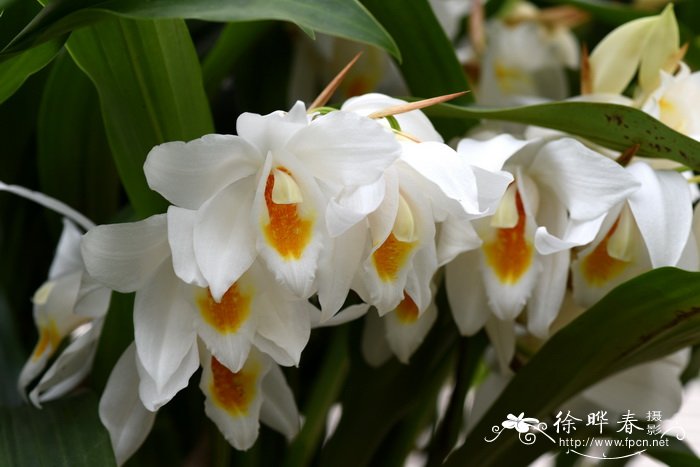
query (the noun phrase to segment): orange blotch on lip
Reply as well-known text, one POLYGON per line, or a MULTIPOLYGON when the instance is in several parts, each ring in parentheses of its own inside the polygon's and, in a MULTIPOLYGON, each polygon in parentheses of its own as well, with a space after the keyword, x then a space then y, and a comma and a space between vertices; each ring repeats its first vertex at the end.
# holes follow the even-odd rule
POLYGON ((252 298, 250 294, 242 293, 237 283, 234 283, 223 296, 220 302, 217 303, 212 296, 209 289, 198 298, 197 303, 204 320, 218 331, 222 333, 234 333, 248 317, 250 313, 252 298))
POLYGON ((56 350, 62 339, 62 338, 58 331, 54 322, 51 321, 45 326, 40 327, 39 336, 39 340, 32 355, 32 359, 36 360, 42 356, 49 348, 52 352, 56 350))
POLYGON ((238 372, 232 372, 222 364, 215 357, 211 357, 212 381, 210 387, 211 393, 216 404, 233 416, 245 416, 251 403, 254 399, 256 395, 256 383, 258 376, 258 370, 245 368, 238 372))
POLYGON ((375 268, 380 279, 385 282, 390 282, 396 280, 398 276, 398 272, 405 264, 408 259, 410 253, 415 246, 417 242, 402 242, 396 239, 392 232, 384 242, 372 255, 372 260, 375 268))
MULTIPOLYGON (((278 204, 272 201, 272 194, 275 181, 274 175, 270 174, 267 179, 264 195, 269 217, 269 223, 263 228, 266 239, 279 254, 286 260, 295 260, 301 257, 312 236, 313 221, 300 218, 297 205, 293 203, 287 204, 278 204)), ((291 175, 285 168, 279 166, 279 170, 291 175)))
POLYGON ((531 265, 534 253, 533 246, 525 239, 526 215, 520 194, 516 192, 515 202, 518 215, 517 224, 511 228, 497 228, 496 239, 483 245, 483 249, 487 263, 493 270, 500 281, 505 284, 514 284, 524 275, 531 265))
POLYGON ((584 258, 581 263, 581 269, 585 280, 592 286, 601 286, 618 275, 624 270, 628 263, 617 259, 610 256, 607 249, 609 240, 616 230, 618 225, 619 219, 618 219, 604 238, 593 251, 593 252, 584 258))
POLYGON ((419 310, 417 306, 413 300, 409 295, 404 292, 404 297, 395 310, 397 317, 399 321, 405 324, 411 324, 418 320, 419 316, 419 310))

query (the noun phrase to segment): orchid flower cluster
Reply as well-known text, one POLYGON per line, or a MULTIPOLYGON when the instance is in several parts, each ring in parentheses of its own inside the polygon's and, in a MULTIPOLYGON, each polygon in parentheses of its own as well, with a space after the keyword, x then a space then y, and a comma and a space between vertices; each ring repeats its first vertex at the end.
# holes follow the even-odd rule
MULTIPOLYGON (((246 112, 236 119, 236 135, 209 134, 188 142, 169 142, 152 148, 143 167, 149 187, 170 202, 167 212, 136 222, 97 226, 86 220, 77 220, 85 235, 68 219, 48 279, 33 297, 39 340, 20 377, 19 386, 36 405, 59 396, 78 385, 90 367, 109 304, 110 291, 134 293, 134 340, 114 368, 100 403, 100 418, 110 433, 118 463, 124 463, 148 436, 158 411, 186 386, 201 367, 200 387, 205 396, 205 411, 235 449, 246 450, 256 442, 260 421, 292 439, 300 429, 301 417, 281 367, 298 366, 313 328, 343 324, 366 315, 366 340, 379 339, 364 348, 367 360, 380 364, 392 354, 406 364, 437 318, 433 292, 443 278, 454 321, 463 336, 487 330, 504 382, 510 377, 517 342, 542 341, 622 282, 662 265, 700 270, 700 215, 691 211, 699 193, 679 170, 658 168, 647 161, 632 159, 634 150, 621 156, 570 135, 529 127, 507 134, 486 126, 448 146, 418 105, 373 92, 349 98, 338 109, 297 101, 289 110, 260 115, 246 112), (360 300, 347 299, 352 290, 360 300)), ((673 11, 668 7, 661 15, 631 22, 612 32, 584 61, 583 99, 622 103, 639 108, 680 132, 699 138, 700 114, 693 105, 700 81, 684 65, 673 11), (635 97, 621 95, 637 75, 635 97)), ((498 102, 494 85, 507 76, 501 55, 508 48, 497 43, 482 62, 482 101, 498 102)))

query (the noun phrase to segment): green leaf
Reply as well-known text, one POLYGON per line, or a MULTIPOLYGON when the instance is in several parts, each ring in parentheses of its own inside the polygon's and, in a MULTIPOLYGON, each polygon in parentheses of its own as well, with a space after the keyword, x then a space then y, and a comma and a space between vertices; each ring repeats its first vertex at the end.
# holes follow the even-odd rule
POLYGON ((514 108, 494 109, 471 107, 462 107, 451 104, 442 104, 425 109, 425 113, 429 115, 455 118, 504 120, 549 128, 576 135, 611 149, 623 151, 638 143, 637 156, 670 159, 694 169, 700 169, 700 143, 670 128, 651 116, 637 109, 616 104, 580 102, 559 102, 514 108))
POLYGON ((268 19, 292 22, 307 30, 313 30, 377 46, 389 52, 400 60, 400 52, 393 40, 382 27, 357 0, 277 0, 273 2, 266 0, 229 0, 225 2, 218 0, 133 0, 55 0, 46 8, 15 38, 4 52, 12 52, 28 48, 82 26, 87 25, 114 14, 129 18, 181 18, 231 22, 264 20, 268 19))
POLYGON ((581 316, 549 339, 528 363, 519 371, 473 430, 463 446, 452 454, 445 465, 449 467, 468 465, 490 466, 507 465, 509 459, 517 458, 524 464, 552 446, 546 439, 532 446, 523 446, 518 440, 518 436, 506 433, 491 444, 485 442, 483 437, 493 437, 492 427, 501 425, 507 414, 524 414, 544 421, 563 403, 589 386, 614 373, 634 365, 657 359, 677 350, 700 342, 700 274, 669 268, 661 268, 642 275, 619 286, 581 316))
MULTIPOLYGON (((402 53, 403 59, 400 65, 402 74, 413 95, 431 97, 453 93, 470 89, 466 76, 455 54, 454 48, 439 24, 427 0, 407 0, 397 1, 375 0, 364 0, 364 3, 395 39, 402 53)), ((436 126, 445 139, 464 134, 468 128, 477 122, 435 121, 436 126)), ((468 93, 453 102, 464 105, 474 101, 468 93)))
POLYGON ((54 63, 43 93, 38 125, 38 165, 41 189, 45 193, 60 199, 96 222, 106 222, 115 214, 119 204, 120 183, 109 148, 100 111, 98 96, 92 83, 76 65, 68 54, 63 54, 54 63))
POLYGON ((20 394, 15 383, 19 375, 25 355, 21 343, 17 326, 10 306, 5 295, 5 291, 0 289, 0 342, 3 342, 0 346, 0 380, 4 382, 0 386, 0 405, 10 406, 19 405, 21 401, 20 394))
POLYGON ((105 467, 116 466, 108 434, 98 419, 97 399, 92 394, 84 394, 54 402, 46 403, 41 410, 28 406, 23 406, 9 409, 0 407, 0 465, 18 467, 40 466, 67 467, 105 467))
POLYGON ((30 76, 43 68, 50 63, 62 47, 62 41, 58 40, 54 40, 43 44, 37 47, 16 55, 0 63, 0 103, 4 102, 5 100, 17 91, 26 80, 30 76))
POLYGON ((148 187, 142 167, 148 152, 156 145, 169 141, 188 140, 213 132, 213 125, 202 83, 200 66, 190 37, 184 22, 179 20, 141 21, 115 19, 75 32, 66 45, 78 65, 90 78, 97 88, 108 139, 122 181, 138 216, 143 217, 165 210, 166 202, 148 187))

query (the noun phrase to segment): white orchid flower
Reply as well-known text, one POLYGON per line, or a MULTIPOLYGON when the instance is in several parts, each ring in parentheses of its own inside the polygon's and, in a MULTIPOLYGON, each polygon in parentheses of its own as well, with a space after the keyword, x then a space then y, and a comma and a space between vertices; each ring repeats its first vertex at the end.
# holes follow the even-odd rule
POLYGON ((34 320, 38 330, 39 339, 30 357, 22 369, 18 381, 18 390, 24 395, 33 380, 44 372, 29 394, 29 399, 38 407, 43 402, 60 397, 76 387, 86 376, 92 365, 105 316, 109 307, 111 292, 94 281, 86 272, 80 250, 81 231, 91 228, 94 224, 84 216, 61 202, 45 195, 25 188, 0 182, 0 189, 23 197, 63 215, 63 229, 47 279, 32 297, 34 320), (64 341, 68 343, 45 372, 46 367, 64 341))
POLYGON ((639 183, 619 165, 570 138, 560 138, 536 140, 529 143, 504 135, 486 141, 462 140, 458 149, 470 162, 487 170, 507 170, 516 180, 510 185, 493 217, 473 222, 483 244, 479 250, 461 255, 446 267, 446 283, 448 295, 455 319, 462 334, 472 334, 485 325, 492 339, 498 346, 502 363, 510 360, 514 346, 513 322, 527 305, 528 329, 537 336, 546 337, 550 325, 556 317, 564 295, 571 247, 588 244, 594 239, 607 212, 639 188, 639 183), (497 319, 490 318, 490 310, 497 319))
POLYGON ((609 211, 594 241, 576 254, 577 258, 572 263, 572 273, 574 297, 581 306, 589 307, 619 284, 653 268, 668 266, 684 266, 693 270, 697 269, 697 250, 694 237, 690 237, 692 221, 691 192, 688 182, 682 175, 674 171, 655 170, 642 161, 626 167, 626 171, 640 183, 640 188, 609 211))
MULTIPOLYGON (((280 369, 265 355, 256 351, 252 352, 245 364, 238 372, 232 372, 206 351, 201 349, 203 371, 200 386, 206 397, 205 410, 229 442, 237 449, 249 449, 257 439, 259 420, 283 434, 290 440, 299 430, 299 416, 293 396, 280 369)), ((100 420, 108 430, 118 466, 123 465, 143 443, 152 429, 157 412, 145 407, 139 393, 141 376, 139 359, 136 353, 136 347, 133 342, 122 355, 112 371, 99 404, 100 420)))
MULTIPOLYGON (((196 266, 201 272, 200 276, 181 276, 185 280, 209 288, 215 301, 220 301, 226 292, 253 263, 259 255, 277 280, 299 297, 306 298, 315 292, 315 280, 319 256, 326 242, 328 230, 340 235, 344 230, 327 221, 327 210, 333 210, 336 205, 328 205, 327 196, 332 200, 348 188, 359 190, 375 184, 398 155, 399 146, 388 132, 371 120, 348 112, 332 112, 310 120, 301 101, 287 113, 278 112, 265 116, 245 113, 237 121, 238 136, 208 135, 188 143, 176 142, 161 144, 149 153, 144 169, 150 186, 178 207, 194 211, 193 215, 168 216, 170 235, 190 237, 193 245, 180 248, 171 244, 175 265, 184 263, 182 255, 193 251, 196 266)), ((370 195, 369 204, 376 203, 370 195)))
MULTIPOLYGON (((156 410, 182 389, 199 366, 198 335, 216 358, 233 371, 240 371, 254 346, 269 354, 281 365, 297 365, 310 333, 309 302, 286 294, 259 264, 255 262, 216 302, 209 289, 187 284, 177 277, 171 260, 166 215, 162 213, 139 222, 96 227, 85 235, 82 248, 87 268, 91 275, 104 284, 120 292, 136 292, 134 307, 134 332, 142 403, 150 410, 156 410)), ((192 246, 191 239, 171 235, 170 239, 175 245, 186 244, 192 246)))
MULTIPOLYGON (((343 283, 346 291, 355 275, 354 288, 366 302, 376 307, 382 315, 396 308, 407 297, 417 306, 420 314, 427 308, 431 300, 430 282, 439 264, 436 242, 436 222, 442 222, 450 218, 467 219, 486 215, 490 206, 483 207, 477 192, 477 178, 470 166, 453 150, 442 143, 442 139, 422 112, 415 110, 394 116, 400 127, 401 153, 399 159, 386 169, 377 189, 383 193, 383 199, 366 217, 367 223, 348 233, 354 238, 338 238, 336 248, 354 255, 346 264, 359 265, 359 273, 347 268, 343 283), (370 248, 349 250, 347 239, 359 244, 368 243, 370 248)), ((348 100, 341 109, 367 115, 380 110, 406 103, 400 100, 377 94, 370 94, 348 100)), ((318 293, 323 300, 323 289, 318 293)), ((500 183, 504 190, 507 183, 500 183)), ((336 272, 343 267, 339 263, 336 272)))
POLYGON ((257 438, 260 421, 280 432, 290 441, 300 429, 300 419, 293 395, 280 369, 267 355, 254 350, 249 355, 243 367, 238 372, 232 372, 214 357, 202 351, 202 362, 203 370, 200 387, 206 396, 205 411, 214 422, 227 440, 238 450, 247 450, 252 446, 257 438))

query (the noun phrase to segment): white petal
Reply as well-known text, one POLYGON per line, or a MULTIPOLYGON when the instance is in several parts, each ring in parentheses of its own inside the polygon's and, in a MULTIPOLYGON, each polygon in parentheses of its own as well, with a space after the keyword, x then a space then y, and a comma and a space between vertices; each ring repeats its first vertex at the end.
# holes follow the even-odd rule
POLYGON ((290 441, 298 432, 300 428, 300 418, 293 394, 287 383, 281 370, 278 366, 272 365, 269 371, 262 381, 262 390, 264 398, 260 413, 260 420, 285 436, 290 441))
POLYGON ((671 171, 656 171, 646 164, 642 163, 636 163, 628 167, 628 171, 632 173, 643 186, 629 197, 629 205, 649 252, 653 268, 676 265, 687 241, 691 229, 692 217, 692 208, 688 183, 681 174, 671 171))
POLYGON ((542 270, 527 306, 528 322, 528 330, 537 337, 544 338, 548 337, 550 325, 557 316, 565 295, 570 259, 570 251, 562 251, 546 256, 540 257, 542 270))
POLYGON ((168 233, 168 239, 172 255, 173 268, 177 276, 186 283, 204 287, 208 285, 197 263, 194 248, 194 230, 197 218, 197 212, 190 210, 179 208, 175 206, 170 206, 167 213, 168 233))
POLYGON ((242 368, 237 373, 232 373, 219 363, 205 356, 203 360, 203 370, 200 387, 206 397, 205 404, 205 411, 207 415, 217 426, 225 438, 238 450, 246 450, 253 446, 257 438, 259 429, 259 416, 264 397, 261 389, 262 381, 269 370, 271 363, 267 358, 257 352, 252 352, 242 368), (233 384, 237 390, 235 394, 230 393, 233 384))
POLYGON ((166 216, 163 214, 150 217, 139 222, 98 226, 87 232, 83 238, 81 249, 86 268, 90 275, 107 286, 120 292, 127 293, 140 289, 156 270, 170 255, 167 239, 166 224, 166 216))
POLYGON ((503 134, 484 141, 467 138, 460 141, 457 148, 457 152, 464 157, 469 164, 493 173, 501 170, 507 159, 527 144, 527 141, 519 140, 508 134, 503 134))
MULTIPOLYGON (((298 365, 303 351, 310 337, 310 321, 308 317, 308 307, 313 307, 305 300, 286 297, 272 285, 259 298, 256 304, 259 317, 257 331, 259 335, 273 343, 281 349, 289 356, 294 365, 298 365)), ((277 362, 283 364, 287 362, 277 362)))
POLYGON ((592 52, 590 58, 591 75, 594 93, 602 93, 621 94, 635 74, 639 65, 644 48, 648 46, 647 37, 654 25, 656 17, 649 17, 628 22, 609 33, 596 47, 592 52))
POLYGON ((296 133, 288 143, 287 149, 303 162, 314 176, 329 183, 344 186, 357 186, 376 182, 383 174, 386 168, 399 157, 400 147, 393 135, 373 120, 348 112, 337 111, 317 118, 307 127, 296 133))
POLYGON ((48 278, 52 279, 65 274, 82 270, 84 267, 80 250, 80 244, 83 233, 68 219, 63 217, 63 230, 50 268, 48 278))
POLYGON ((344 324, 364 316, 368 312, 370 305, 362 303, 362 304, 351 305, 337 313, 331 318, 325 321, 321 321, 321 314, 317 311, 311 314, 311 324, 313 328, 322 327, 330 327, 344 324))
POLYGON ((240 179, 254 174, 262 163, 262 158, 255 148, 242 138, 238 136, 211 134, 189 142, 168 142, 155 147, 150 151, 144 165, 144 171, 150 188, 164 196, 171 203, 187 209, 197 209, 207 200, 230 184, 240 179))
MULTIPOLYGON (((395 117, 400 127, 402 132, 410 135, 421 141, 432 141, 443 142, 442 138, 422 111, 418 110, 408 112, 396 115, 395 117)), ((371 93, 349 98, 343 104, 340 110, 356 113, 360 115, 367 116, 372 113, 381 110, 394 106, 406 104, 403 100, 397 99, 378 93, 371 93)))
POLYGON ((91 369, 102 328, 103 320, 97 320, 86 325, 89 329, 68 345, 60 354, 42 377, 30 394, 30 400, 37 406, 44 402, 62 397, 81 383, 91 369))
POLYGON ((472 225, 470 220, 462 219, 457 219, 451 216, 444 222, 440 224, 437 246, 437 251, 438 265, 441 266, 450 262, 460 254, 477 248, 481 246, 482 242, 472 225))
POLYGON ((136 368, 135 346, 132 344, 122 355, 113 370, 110 376, 99 404, 99 413, 100 419, 109 432, 112 445, 118 465, 122 465, 140 446, 145 440, 152 428, 156 414, 147 410, 142 404, 138 394, 138 388, 139 380, 136 368))
POLYGON ((369 225, 371 233, 372 246, 377 247, 386 240, 392 230, 397 214, 399 206, 399 182, 398 173, 394 168, 390 168, 385 174, 386 189, 384 198, 378 208, 368 216, 369 225))
POLYGON ((386 328, 386 338, 390 347, 399 360, 404 364, 408 364, 410 357, 420 345, 434 323, 437 316, 437 310, 435 306, 428 306, 424 313, 414 320, 404 320, 398 315, 396 311, 389 313, 383 318, 386 328))
MULTIPOLYGON (((134 304, 134 337, 139 362, 155 384, 155 391, 159 393, 163 392, 165 385, 180 368, 196 339, 195 324, 195 315, 197 311, 180 288, 185 285, 175 276, 170 264, 164 263, 145 287, 137 292, 134 304)), ((148 410, 154 410, 154 402, 141 398, 148 410)))
POLYGON ((487 321, 485 325, 486 332, 496 352, 501 371, 507 374, 510 370, 510 363, 515 353, 515 343, 516 339, 515 328, 515 322, 506 320, 500 320, 492 315, 487 321))
POLYGON ((337 237, 345 232, 377 209, 384 198, 386 191, 386 180, 382 177, 374 183, 344 190, 337 196, 331 199, 326 210, 326 224, 330 237, 337 237))
POLYGON ((137 356, 136 360, 138 373, 140 378, 139 391, 139 396, 143 404, 148 410, 155 411, 167 403, 181 390, 188 386, 190 377, 196 372, 200 365, 197 341, 193 339, 185 356, 179 366, 170 376, 168 380, 156 382, 144 368, 137 356))
POLYGON ((591 220, 599 217, 638 189, 640 184, 617 163, 587 148, 578 141, 568 138, 563 138, 548 142, 541 147, 529 170, 529 174, 536 182, 549 187, 567 208, 572 219, 579 220, 591 220))
POLYGON ((447 198, 457 201, 466 213, 475 214, 479 213, 477 194, 477 184, 475 176, 468 164, 453 149, 446 145, 434 142, 419 143, 407 143, 402 145, 403 149, 401 160, 408 164, 422 176, 438 187, 447 198))
POLYGON ((505 193, 506 190, 513 180, 513 176, 509 172, 501 171, 492 172, 481 168, 477 166, 472 167, 477 185, 478 199, 479 209, 484 216, 495 212, 501 199, 505 193))
POLYGON ((200 270, 208 283, 213 296, 218 300, 241 275, 248 269, 255 259, 255 230, 251 223, 251 209, 254 192, 253 178, 251 177, 229 186, 203 205, 197 213, 197 222, 193 231, 194 250, 200 270))
POLYGON ((74 311, 74 314, 88 318, 99 318, 105 316, 109 307, 112 291, 99 283, 86 273, 83 273, 80 288, 74 311))
POLYGON ((263 116, 251 113, 243 113, 238 117, 236 126, 238 135, 244 138, 256 147, 261 154, 266 154, 270 151, 276 151, 283 147, 292 136, 298 131, 308 125, 308 121, 305 108, 303 102, 297 101, 288 114, 280 111, 263 116))
POLYGON ((370 366, 377 367, 381 366, 390 359, 392 355, 392 351, 386 339, 386 332, 383 319, 375 312, 371 312, 366 315, 363 331, 361 345, 361 351, 365 360, 370 366))
POLYGON ((323 313, 321 317, 322 322, 329 319, 341 308, 344 303, 351 286, 352 281, 360 266, 363 256, 367 251, 367 227, 363 224, 358 224, 333 240, 331 245, 322 251, 319 264, 318 281, 318 296, 323 313))
POLYGON ((473 335, 484 326, 490 314, 488 306, 488 300, 483 282, 482 275, 479 269, 479 252, 469 252, 459 256, 446 266, 445 281, 447 295, 453 317, 462 335, 473 335))

